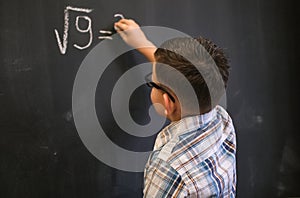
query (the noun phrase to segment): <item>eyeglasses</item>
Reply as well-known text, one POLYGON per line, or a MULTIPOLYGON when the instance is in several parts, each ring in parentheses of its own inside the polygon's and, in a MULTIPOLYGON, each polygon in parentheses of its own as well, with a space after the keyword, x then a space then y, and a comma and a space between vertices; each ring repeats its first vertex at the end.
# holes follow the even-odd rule
POLYGON ((171 101, 175 103, 175 99, 166 89, 161 86, 160 86, 151 80, 152 74, 152 73, 149 74, 145 76, 146 85, 151 88, 155 88, 161 90, 167 94, 171 100, 171 101))

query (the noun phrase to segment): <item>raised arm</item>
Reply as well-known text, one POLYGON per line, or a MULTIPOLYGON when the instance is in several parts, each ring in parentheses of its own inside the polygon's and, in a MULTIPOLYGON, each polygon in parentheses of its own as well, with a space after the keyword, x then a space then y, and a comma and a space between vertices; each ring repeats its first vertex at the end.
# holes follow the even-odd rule
POLYGON ((134 20, 130 19, 122 19, 115 23, 115 27, 117 31, 125 42, 130 46, 136 49, 147 58, 150 62, 155 62, 154 53, 157 48, 156 47, 151 41, 149 41, 140 27, 134 20))

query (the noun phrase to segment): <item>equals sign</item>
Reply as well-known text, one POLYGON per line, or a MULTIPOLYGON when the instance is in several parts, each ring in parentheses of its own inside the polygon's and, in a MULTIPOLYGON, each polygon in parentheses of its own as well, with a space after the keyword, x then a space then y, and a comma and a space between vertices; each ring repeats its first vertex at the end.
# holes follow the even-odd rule
MULTIPOLYGON (((116 33, 116 31, 115 27, 111 27, 106 29, 110 29, 112 31, 106 30, 102 30, 98 31, 101 33, 99 34, 104 34, 103 36, 99 36, 98 39, 107 39, 112 40, 112 38, 113 40, 112 35, 116 33)), ((123 19, 126 18, 122 15, 124 14, 116 14, 115 13, 114 18, 119 18, 123 19)))
POLYGON ((102 34, 104 34, 104 36, 99 36, 98 39, 107 39, 112 40, 113 39, 111 35, 114 33, 112 31, 104 30, 103 30, 98 31, 102 34))

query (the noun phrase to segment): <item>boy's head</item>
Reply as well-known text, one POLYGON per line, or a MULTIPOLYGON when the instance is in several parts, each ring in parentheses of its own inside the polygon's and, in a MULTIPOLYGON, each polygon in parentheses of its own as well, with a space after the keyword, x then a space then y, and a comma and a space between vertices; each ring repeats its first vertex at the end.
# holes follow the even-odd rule
POLYGON ((170 118, 171 114, 181 114, 176 116, 175 120, 179 119, 183 116, 193 115, 206 113, 216 106, 225 91, 229 74, 229 68, 228 61, 222 49, 218 47, 213 43, 205 38, 200 37, 195 39, 191 38, 174 38, 163 43, 156 51, 154 55, 156 61, 153 68, 153 81, 163 88, 163 91, 158 89, 152 89, 151 98, 153 103, 159 103, 163 105, 165 109, 164 115, 170 118), (175 101, 174 103, 171 96, 175 97, 175 101))

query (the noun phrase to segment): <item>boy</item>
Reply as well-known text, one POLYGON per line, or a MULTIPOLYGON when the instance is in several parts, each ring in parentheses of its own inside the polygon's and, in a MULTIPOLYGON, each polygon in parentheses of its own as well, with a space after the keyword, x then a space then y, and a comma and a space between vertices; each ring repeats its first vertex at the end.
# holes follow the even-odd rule
POLYGON ((226 111, 217 104, 223 94, 227 83, 229 72, 228 62, 222 50, 210 41, 201 37, 196 39, 188 38, 177 38, 166 41, 158 49, 149 41, 135 21, 126 19, 122 19, 115 24, 116 29, 127 44, 135 48, 149 59, 153 64, 152 78, 147 84, 152 87, 151 96, 151 102, 164 108, 156 108, 159 114, 163 115, 170 120, 171 124, 164 128, 157 136, 153 150, 146 165, 144 175, 144 197, 235 197, 236 179, 236 142, 234 126, 230 117, 226 111), (192 92, 188 91, 188 86, 193 88, 192 92), (196 102, 190 101, 196 97, 196 102), (217 70, 212 67, 216 66, 217 70))

